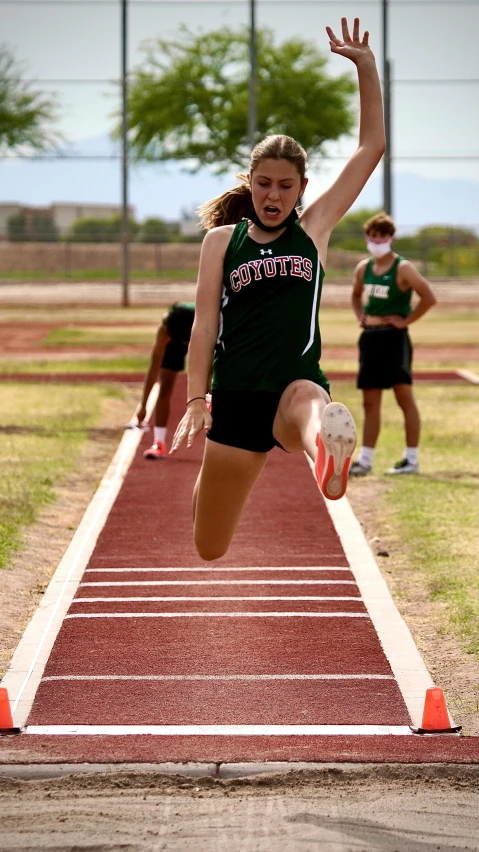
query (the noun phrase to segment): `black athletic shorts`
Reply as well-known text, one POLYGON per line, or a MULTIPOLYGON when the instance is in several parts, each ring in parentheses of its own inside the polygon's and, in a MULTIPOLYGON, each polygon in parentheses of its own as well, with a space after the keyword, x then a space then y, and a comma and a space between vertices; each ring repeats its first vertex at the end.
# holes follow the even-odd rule
POLYGON ((175 340, 170 340, 165 348, 163 359, 161 364, 161 368, 179 372, 183 371, 185 366, 185 360, 188 349, 188 344, 175 340))
POLYGON ((359 339, 359 369, 356 386, 360 389, 388 389, 397 384, 412 384, 412 375, 411 371, 413 350, 407 329, 398 329, 393 326, 374 326, 364 329, 359 339))
POLYGON ((269 452, 275 445, 283 449, 273 436, 273 424, 282 392, 212 390, 212 411, 213 423, 211 429, 207 433, 207 438, 215 442, 255 452, 269 452))

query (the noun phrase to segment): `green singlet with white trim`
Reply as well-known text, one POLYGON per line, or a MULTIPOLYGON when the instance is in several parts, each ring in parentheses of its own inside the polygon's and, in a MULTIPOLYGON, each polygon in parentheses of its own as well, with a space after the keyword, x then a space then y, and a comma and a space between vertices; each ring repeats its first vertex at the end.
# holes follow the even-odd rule
POLYGON ((405 317, 411 313, 411 303, 412 289, 402 292, 397 283, 397 273, 399 264, 404 258, 398 255, 389 269, 381 275, 375 275, 373 271, 373 257, 368 262, 365 269, 363 281, 364 288, 367 299, 364 309, 365 315, 384 316, 395 314, 405 317))
POLYGON ((248 234, 248 220, 243 220, 235 226, 225 257, 219 331, 214 360, 212 389, 217 390, 238 390, 281 392, 295 379, 309 379, 329 391, 329 384, 319 366, 321 344, 318 316, 324 272, 315 245, 297 221, 278 237, 267 244, 256 243, 248 234))

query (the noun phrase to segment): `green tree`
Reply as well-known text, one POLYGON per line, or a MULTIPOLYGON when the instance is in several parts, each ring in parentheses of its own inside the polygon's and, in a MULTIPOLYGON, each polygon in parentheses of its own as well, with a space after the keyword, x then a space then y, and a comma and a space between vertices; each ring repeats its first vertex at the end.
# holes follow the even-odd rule
POLYGON ((53 148, 62 140, 62 136, 53 128, 57 118, 57 101, 54 95, 49 96, 31 87, 30 83, 23 79, 24 68, 15 60, 12 50, 5 44, 0 44, 0 154, 26 146, 38 151, 45 151, 53 148))
POLYGON ((362 229, 365 222, 380 211, 377 209, 360 209, 348 213, 342 218, 333 231, 329 243, 331 247, 354 251, 365 251, 365 246, 364 233, 362 229))
MULTIPOLYGON (((121 216, 114 216, 109 218, 87 217, 79 218, 71 225, 67 237, 67 241, 78 242, 119 242, 121 238, 121 216)), ((130 218, 129 223, 129 229, 130 237, 134 238, 138 232, 140 225, 130 218)))
MULTIPOLYGON (((197 36, 182 26, 176 39, 159 39, 145 47, 146 60, 132 72, 129 106, 130 149, 139 160, 183 160, 191 171, 209 165, 217 174, 229 170, 232 164, 244 166, 249 154, 247 134, 249 57, 249 32, 246 27, 238 31, 226 28, 197 36)), ((310 155, 323 155, 326 142, 350 133, 356 121, 356 116, 349 103, 357 86, 347 74, 332 78, 325 71, 327 59, 313 43, 293 37, 278 46, 274 44, 272 31, 265 28, 257 32, 258 80, 257 110, 259 138, 272 133, 283 133, 297 138, 310 155)))
POLYGON ((48 211, 28 212, 22 211, 9 217, 7 221, 8 239, 13 242, 33 241, 38 242, 51 242, 59 240, 59 233, 52 216, 48 211))
POLYGON ((179 235, 179 227, 178 223, 169 223, 160 218, 151 217, 145 220, 140 226, 139 237, 140 241, 147 243, 162 243, 176 240, 179 235))

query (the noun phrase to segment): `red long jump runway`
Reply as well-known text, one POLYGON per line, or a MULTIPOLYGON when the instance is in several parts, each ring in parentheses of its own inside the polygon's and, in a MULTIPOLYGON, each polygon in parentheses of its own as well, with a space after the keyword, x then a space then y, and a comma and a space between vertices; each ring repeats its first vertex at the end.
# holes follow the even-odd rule
MULTIPOLYGON (((330 761, 473 762, 479 758, 478 738, 418 737, 409 732, 410 715, 332 521, 304 459, 274 450, 251 498, 228 556, 212 564, 201 562, 193 546, 190 501, 202 454, 202 440, 179 456, 160 462, 145 462, 141 453, 152 437, 145 435, 98 539, 44 669, 24 733, 7 741, 10 762, 167 762, 330 761)), ((181 379, 174 398, 173 422, 182 414, 185 388, 181 379)))

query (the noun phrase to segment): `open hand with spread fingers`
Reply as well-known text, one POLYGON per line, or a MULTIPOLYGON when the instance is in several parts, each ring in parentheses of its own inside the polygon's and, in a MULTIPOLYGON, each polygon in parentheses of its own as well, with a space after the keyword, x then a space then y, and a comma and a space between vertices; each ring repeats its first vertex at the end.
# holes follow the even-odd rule
POLYGON ((170 454, 174 454, 186 439, 188 449, 191 446, 195 438, 201 431, 210 429, 212 424, 212 416, 207 406, 206 401, 202 401, 198 399, 188 405, 186 412, 176 429, 170 451, 170 454))
POLYGON ((357 64, 362 62, 365 58, 374 60, 374 56, 368 44, 369 36, 369 32, 365 31, 363 38, 360 38, 360 25, 359 18, 354 18, 352 38, 349 32, 347 18, 341 18, 342 32, 342 40, 335 35, 332 29, 328 25, 326 29, 329 39, 331 52, 344 56, 357 64))

